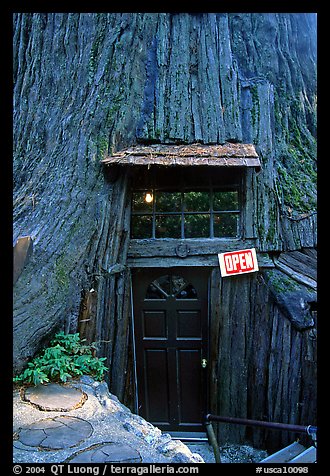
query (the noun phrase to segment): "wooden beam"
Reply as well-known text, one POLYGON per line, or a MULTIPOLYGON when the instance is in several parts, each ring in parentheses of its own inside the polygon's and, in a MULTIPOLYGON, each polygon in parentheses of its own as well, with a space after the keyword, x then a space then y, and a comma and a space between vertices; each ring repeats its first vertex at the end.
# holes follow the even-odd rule
POLYGON ((215 255, 224 252, 255 247, 256 243, 255 239, 242 240, 240 239, 233 239, 229 240, 223 239, 188 239, 184 240, 176 239, 164 239, 160 240, 154 239, 132 239, 130 242, 128 252, 128 258, 130 259, 146 257, 178 257, 183 247, 185 247, 188 256, 215 255))
POLYGON ((296 281, 304 285, 313 288, 315 291, 317 288, 317 281, 314 280, 304 275, 295 271, 290 267, 280 262, 278 259, 274 258, 274 261, 275 267, 281 271, 289 276, 296 281))
MULTIPOLYGON (((142 256, 133 258, 129 257, 127 261, 127 266, 131 268, 156 267, 177 267, 194 266, 219 267, 218 255, 216 254, 202 255, 188 256, 184 258, 169 256, 142 256)), ((275 266, 273 262, 269 257, 267 253, 257 253, 257 256, 259 268, 274 268, 275 266)))
POLYGON ((153 257, 131 258, 128 259, 127 264, 130 268, 137 268, 160 267, 174 267, 199 266, 214 267, 219 265, 217 255, 210 255, 206 256, 194 256, 185 258, 171 257, 153 257))
POLYGON ((282 253, 278 258, 278 262, 292 269, 296 272, 300 274, 304 275, 310 278, 315 281, 317 280, 317 263, 316 258, 311 257, 306 254, 299 251, 291 251, 282 253))

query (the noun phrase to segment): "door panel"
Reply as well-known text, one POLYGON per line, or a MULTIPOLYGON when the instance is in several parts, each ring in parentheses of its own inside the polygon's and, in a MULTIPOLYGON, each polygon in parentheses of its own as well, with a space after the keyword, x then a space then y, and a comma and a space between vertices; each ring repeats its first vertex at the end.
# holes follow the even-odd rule
POLYGON ((145 407, 147 411, 146 417, 148 421, 153 421, 161 423, 165 423, 169 421, 170 414, 169 409, 169 392, 168 379, 163 377, 168 375, 168 357, 166 349, 146 349, 144 353, 146 378, 145 395, 146 403, 145 407))
POLYGON ((144 336, 145 341, 150 338, 167 339, 167 329, 166 314, 165 310, 144 310, 144 330, 143 332, 144 336))
POLYGON ((201 330, 202 332, 201 323, 201 315, 200 310, 177 310, 177 340, 184 339, 196 339, 201 340, 201 330))
POLYGON ((201 426, 200 417, 202 402, 202 396, 199 390, 201 387, 201 349, 192 350, 180 349, 178 351, 178 369, 179 391, 180 399, 179 403, 180 413, 179 427, 184 431, 184 426, 193 424, 197 426, 201 426))
POLYGON ((202 368, 201 361, 208 358, 208 310, 207 305, 208 273, 205 268, 144 268, 133 272, 134 325, 139 413, 149 421, 164 431, 201 431, 203 418, 206 411, 207 396, 206 391, 207 369, 202 368))

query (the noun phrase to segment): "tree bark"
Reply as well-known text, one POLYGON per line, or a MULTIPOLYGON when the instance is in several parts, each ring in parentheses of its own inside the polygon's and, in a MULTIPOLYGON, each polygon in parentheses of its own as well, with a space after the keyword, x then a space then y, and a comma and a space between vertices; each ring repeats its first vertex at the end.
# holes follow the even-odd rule
MULTIPOLYGON (((225 416, 235 416, 265 421, 304 425, 314 425, 316 421, 316 386, 317 372, 316 323, 298 331, 283 314, 276 304, 262 272, 257 276, 240 276, 222 280, 219 309, 219 317, 213 323, 212 334, 216 334, 216 346, 213 356, 216 362, 216 376, 214 390, 217 396, 211 403, 213 413, 225 416)), ((294 438, 293 433, 259 430, 238 425, 218 424, 218 440, 223 444, 227 442, 243 442, 249 440, 257 447, 265 447, 272 451, 290 444, 294 438)))

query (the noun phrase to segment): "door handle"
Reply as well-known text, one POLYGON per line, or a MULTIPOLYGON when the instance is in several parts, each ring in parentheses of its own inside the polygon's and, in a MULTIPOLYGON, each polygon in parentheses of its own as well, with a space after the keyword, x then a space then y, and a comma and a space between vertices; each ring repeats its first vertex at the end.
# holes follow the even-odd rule
POLYGON ((207 362, 208 364, 207 359, 202 359, 201 364, 202 368, 206 368, 207 366, 207 362))

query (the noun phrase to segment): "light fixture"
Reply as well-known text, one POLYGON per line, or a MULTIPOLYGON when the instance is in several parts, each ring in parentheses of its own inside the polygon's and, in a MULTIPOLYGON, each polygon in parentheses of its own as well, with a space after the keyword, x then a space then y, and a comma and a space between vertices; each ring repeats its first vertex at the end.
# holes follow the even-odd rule
POLYGON ((145 200, 147 203, 151 203, 153 200, 153 194, 150 192, 146 192, 145 196, 145 200))

